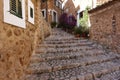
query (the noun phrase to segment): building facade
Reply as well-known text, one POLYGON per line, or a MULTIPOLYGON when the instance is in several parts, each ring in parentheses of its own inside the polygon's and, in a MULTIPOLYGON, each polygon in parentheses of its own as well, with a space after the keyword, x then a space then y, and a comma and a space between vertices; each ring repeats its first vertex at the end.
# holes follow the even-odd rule
POLYGON ((50 0, 44 1, 46 0, 41 0, 41 4, 42 2, 41 7, 42 13, 47 22, 52 23, 50 22, 55 22, 59 23, 59 18, 62 13, 62 2, 64 1, 60 0, 50 0))
POLYGON ((74 0, 67 0, 64 4, 63 11, 64 9, 64 12, 69 14, 70 15, 74 15, 76 19, 77 17, 77 11, 81 8, 79 6, 75 6, 74 0))
POLYGON ((26 71, 25 71, 28 64, 29 64, 31 55, 34 53, 35 47, 39 41, 43 40, 45 35, 43 34, 49 34, 49 28, 47 24, 44 20, 40 9, 40 0, 0 0, 0 80, 24 80, 24 77, 23 77, 26 71))

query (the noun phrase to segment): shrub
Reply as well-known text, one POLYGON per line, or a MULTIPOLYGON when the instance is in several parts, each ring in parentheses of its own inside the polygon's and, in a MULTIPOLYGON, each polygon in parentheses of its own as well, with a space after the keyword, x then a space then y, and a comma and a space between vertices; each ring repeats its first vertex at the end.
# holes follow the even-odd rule
POLYGON ((74 30, 75 35, 79 35, 78 34, 82 37, 88 37, 89 33, 89 28, 81 27, 76 27, 74 30))
POLYGON ((77 34, 82 34, 82 30, 78 27, 74 29, 74 33, 77 34))
POLYGON ((56 27, 57 23, 58 22, 51 22, 51 26, 52 28, 56 27))

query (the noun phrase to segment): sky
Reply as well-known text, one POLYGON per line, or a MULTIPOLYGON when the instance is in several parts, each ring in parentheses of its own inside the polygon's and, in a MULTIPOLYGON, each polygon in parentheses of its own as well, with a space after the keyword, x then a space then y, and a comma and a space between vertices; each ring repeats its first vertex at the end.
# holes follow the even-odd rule
POLYGON ((93 7, 96 7, 95 3, 96 5, 96 0, 91 1, 93 0, 75 0, 75 5, 80 5, 81 12, 83 10, 88 6, 92 6, 93 5, 93 7), (93 3, 94 4, 92 4, 92 3, 93 3))
MULTIPOLYGON (((79 4, 80 6, 80 11, 86 10, 85 9, 87 6, 91 6, 92 4, 92 0, 73 0, 76 8, 79 4)), ((96 0, 93 0, 94 3, 93 4, 94 6, 92 7, 95 7, 96 0)), ((66 1, 68 0, 64 0, 66 1)))

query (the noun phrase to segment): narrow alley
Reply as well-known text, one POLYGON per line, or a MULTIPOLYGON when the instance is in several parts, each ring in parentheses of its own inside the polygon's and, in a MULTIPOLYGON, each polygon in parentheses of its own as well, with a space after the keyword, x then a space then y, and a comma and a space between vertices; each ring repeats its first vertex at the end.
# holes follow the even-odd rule
POLYGON ((120 80, 120 0, 0 0, 0 80, 120 80))
POLYGON ((27 70, 26 73, 27 73, 26 80, 120 80, 120 55, 117 54, 106 49, 100 45, 87 39, 79 39, 74 37, 73 35, 69 34, 58 28, 54 28, 53 30, 52 28, 52 35, 45 39, 45 41, 38 45, 36 50, 36 54, 33 55, 31 59, 30 65, 27 70))

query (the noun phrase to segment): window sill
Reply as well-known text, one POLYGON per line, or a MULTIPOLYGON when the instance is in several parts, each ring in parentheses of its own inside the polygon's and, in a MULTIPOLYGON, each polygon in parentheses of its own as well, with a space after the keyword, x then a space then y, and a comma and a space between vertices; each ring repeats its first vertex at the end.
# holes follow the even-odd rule
POLYGON ((11 10, 9 12, 15 16, 20 18, 23 19, 23 17, 15 12, 11 10))

